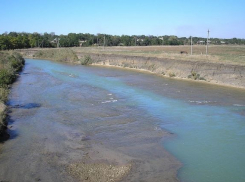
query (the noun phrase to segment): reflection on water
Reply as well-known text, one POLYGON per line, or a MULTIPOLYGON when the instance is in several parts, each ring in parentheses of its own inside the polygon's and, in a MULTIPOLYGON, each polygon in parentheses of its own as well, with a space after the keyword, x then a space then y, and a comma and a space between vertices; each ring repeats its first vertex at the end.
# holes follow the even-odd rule
POLYGON ((20 134, 14 140, 7 142, 4 147, 0 165, 6 166, 0 170, 0 176, 4 176, 3 180, 12 180, 17 179, 17 175, 25 173, 25 179, 59 180, 70 181, 75 179, 65 176, 64 165, 89 157, 93 159, 106 160, 122 165, 129 164, 133 166, 131 172, 123 181, 176 181, 175 172, 180 166, 178 161, 163 149, 162 145, 184 165, 179 169, 178 177, 183 181, 245 181, 245 176, 243 172, 245 161, 243 155, 245 151, 245 143, 243 139, 245 132, 245 92, 242 90, 192 82, 186 82, 159 77, 149 74, 118 69, 64 65, 47 61, 28 60, 25 72, 13 88, 9 103, 12 109, 11 118, 15 121, 12 129, 20 134), (30 170, 21 168, 25 163, 27 159, 32 162, 34 167, 30 170), (14 163, 16 175, 8 175, 8 171, 14 163), (13 157, 8 161, 3 160, 10 156, 13 157), (37 162, 37 158, 44 162, 37 162), (168 136, 167 140, 161 140, 168 136), (8 150, 9 154, 3 153, 8 150), (46 166, 50 169, 48 173, 46 166), (17 155, 15 149, 19 151, 17 155))

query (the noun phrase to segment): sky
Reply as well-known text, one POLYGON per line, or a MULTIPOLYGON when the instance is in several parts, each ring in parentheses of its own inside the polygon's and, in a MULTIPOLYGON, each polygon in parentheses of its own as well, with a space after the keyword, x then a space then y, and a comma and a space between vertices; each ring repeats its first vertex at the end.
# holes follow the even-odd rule
POLYGON ((26 32, 31 33, 35 32, 42 33, 46 33, 55 32, 56 35, 72 33, 86 33, 95 34, 100 33, 114 35, 153 35, 157 36, 168 35, 175 35, 179 37, 207 37, 207 32, 209 28, 211 38, 245 38, 245 0, 0 0, 0 34, 7 32, 26 32))

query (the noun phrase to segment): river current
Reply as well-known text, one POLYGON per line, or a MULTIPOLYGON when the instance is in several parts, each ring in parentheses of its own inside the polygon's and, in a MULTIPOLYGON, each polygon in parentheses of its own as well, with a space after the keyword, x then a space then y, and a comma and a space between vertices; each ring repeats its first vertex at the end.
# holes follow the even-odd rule
POLYGON ((67 166, 89 156, 91 160, 122 165, 133 165, 130 173, 124 176, 123 181, 172 181, 195 182, 238 182, 245 181, 245 139, 245 90, 188 81, 164 78, 149 73, 113 68, 62 64, 45 60, 37 60, 27 59, 25 68, 18 80, 13 86, 9 100, 10 113, 9 124, 10 139, 0 147, 0 180, 13 181, 75 181, 79 179, 67 173, 67 166))

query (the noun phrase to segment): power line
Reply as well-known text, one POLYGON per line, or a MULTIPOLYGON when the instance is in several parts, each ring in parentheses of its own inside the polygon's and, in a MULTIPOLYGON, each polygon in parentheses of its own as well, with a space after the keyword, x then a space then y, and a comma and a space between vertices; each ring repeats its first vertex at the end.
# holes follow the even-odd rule
POLYGON ((208 54, 208 49, 209 37, 209 32, 210 32, 208 28, 207 40, 206 47, 206 57, 208 54))
POLYGON ((104 36, 104 50, 105 48, 105 34, 104 36))
POLYGON ((191 56, 192 54, 192 47, 193 49, 192 44, 193 46, 192 41, 192 35, 191 38, 191 56))

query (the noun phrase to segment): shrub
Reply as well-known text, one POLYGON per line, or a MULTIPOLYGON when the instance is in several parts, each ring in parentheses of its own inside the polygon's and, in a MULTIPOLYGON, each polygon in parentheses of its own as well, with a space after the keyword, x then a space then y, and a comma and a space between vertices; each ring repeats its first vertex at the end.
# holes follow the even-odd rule
POLYGON ((0 139, 3 137, 6 129, 7 123, 5 119, 6 117, 7 108, 4 103, 7 101, 9 91, 8 89, 8 85, 12 83, 13 83, 16 78, 16 73, 21 70, 23 66, 25 63, 25 61, 19 53, 13 52, 0 52, 0 65, 1 63, 0 72, 0 139))
POLYGON ((87 55, 85 56, 84 57, 84 58, 80 60, 81 64, 84 65, 89 65, 93 63, 93 62, 92 58, 88 55, 87 55))
POLYGON ((175 73, 170 72, 169 75, 169 77, 175 77, 176 76, 175 73))
POLYGON ((1 88, 0 86, 0 102, 6 102, 8 98, 8 96, 9 90, 6 88, 1 88))
POLYGON ((189 79, 200 80, 205 80, 203 81, 207 80, 203 77, 200 77, 200 74, 196 74, 198 73, 192 71, 190 76, 189 74, 188 77, 189 79))
POLYGON ((14 69, 1 69, 0 72, 0 87, 5 87, 5 86, 10 84, 13 83, 14 79, 15 81, 16 76, 13 70, 14 69))

